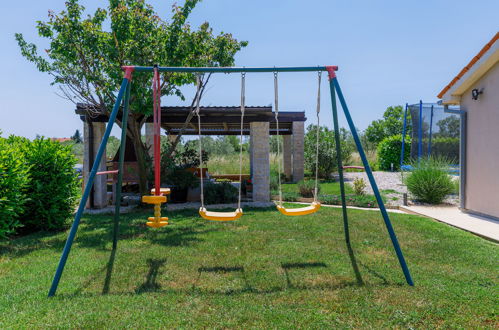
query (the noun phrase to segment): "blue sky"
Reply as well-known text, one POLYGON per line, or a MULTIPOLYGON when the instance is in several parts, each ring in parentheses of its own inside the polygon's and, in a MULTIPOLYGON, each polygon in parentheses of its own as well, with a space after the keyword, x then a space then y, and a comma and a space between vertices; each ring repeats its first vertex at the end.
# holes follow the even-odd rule
MULTIPOLYGON (((296 66, 339 65, 338 77, 357 128, 364 129, 373 120, 379 118, 387 106, 418 102, 420 98, 427 102, 435 101, 438 93, 498 30, 499 0, 482 0, 479 4, 468 1, 445 0, 407 1, 379 1, 365 0, 351 1, 323 0, 293 1, 265 1, 205 0, 197 6, 189 20, 195 27, 208 20, 216 32, 231 32, 236 38, 249 41, 249 46, 237 55, 236 66, 296 66)), ((48 9, 59 12, 64 6, 64 0, 19 0, 1 2, 0 9, 4 14, 0 23, 0 63, 4 64, 0 78, 0 128, 4 135, 15 134, 33 138, 37 134, 53 137, 68 137, 83 125, 74 112, 74 105, 56 95, 57 88, 50 85, 50 78, 22 58, 14 38, 15 31, 23 33, 26 39, 40 44, 42 49, 46 43, 37 36, 35 20, 46 20, 48 9)), ((305 110, 311 123, 314 119, 317 77, 315 73, 282 73, 280 77, 280 110, 305 110)), ((213 79, 203 105, 237 105, 239 101, 239 75, 221 75, 213 79)), ((270 105, 273 100, 273 83, 271 74, 247 75, 247 105, 270 105)), ((326 79, 322 79, 322 123, 331 126, 330 102, 326 79)), ((172 1, 149 0, 163 18, 169 18, 172 1)), ((108 1, 80 0, 89 11, 106 6, 108 1)), ((163 104, 172 105, 183 104, 179 100, 169 97, 162 100, 163 104)), ((190 95, 191 89, 185 88, 186 96, 190 95)), ((342 115, 340 125, 345 126, 342 115)))

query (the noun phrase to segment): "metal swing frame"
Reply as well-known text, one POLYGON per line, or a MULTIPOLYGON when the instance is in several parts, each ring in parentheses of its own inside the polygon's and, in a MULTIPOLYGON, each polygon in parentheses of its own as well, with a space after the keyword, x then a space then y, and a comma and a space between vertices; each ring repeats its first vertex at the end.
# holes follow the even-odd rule
MULTIPOLYGON (((339 175, 345 238, 348 244, 350 240, 343 174, 336 97, 338 97, 345 116, 381 212, 386 227, 394 249, 407 283, 412 286, 414 283, 383 201, 358 135, 336 75, 337 66, 312 66, 310 67, 260 67, 256 68, 234 67, 157 67, 158 72, 209 73, 236 73, 311 72, 324 71, 328 73, 337 155, 338 169, 339 175)), ((122 125, 126 128, 129 108, 130 89, 133 72, 154 72, 155 66, 123 66, 124 76, 113 108, 110 114, 107 126, 93 164, 78 208, 55 273, 48 295, 50 297, 55 295, 78 229, 83 212, 91 191, 107 142, 116 119, 123 103, 122 112, 122 125)), ((122 128, 118 173, 113 232, 113 251, 117 248, 119 229, 120 203, 121 198, 124 156, 126 141, 126 130, 122 128)))

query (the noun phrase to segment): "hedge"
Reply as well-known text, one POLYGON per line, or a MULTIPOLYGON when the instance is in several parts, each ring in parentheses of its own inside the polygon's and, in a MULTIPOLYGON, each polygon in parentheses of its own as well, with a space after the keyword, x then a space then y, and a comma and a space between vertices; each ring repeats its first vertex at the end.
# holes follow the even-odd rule
POLYGON ((22 225, 20 221, 21 216, 24 212, 28 197, 25 191, 29 183, 29 177, 28 173, 29 169, 23 158, 23 155, 18 145, 22 142, 17 138, 4 139, 0 137, 0 238, 6 237, 7 235, 15 233, 17 228, 22 225))
POLYGON ((60 230, 64 228, 68 219, 72 216, 75 205, 81 191, 80 184, 74 167, 76 163, 76 159, 72 152, 71 147, 62 145, 58 142, 52 141, 48 139, 40 138, 26 144, 23 150, 26 161, 30 167, 29 171, 31 182, 27 191, 29 198, 22 221, 26 231, 47 230, 60 230))
POLYGON ((80 193, 80 182, 74 169, 76 159, 72 152, 71 147, 62 145, 58 142, 43 138, 33 140, 12 136, 7 139, 0 138, 0 226, 0 235, 4 237, 9 234, 17 232, 27 233, 39 230, 60 230, 65 228, 68 220, 72 215, 80 193))
MULTIPOLYGON (((391 169, 392 163, 394 171, 400 169, 400 159, 402 144, 402 134, 390 136, 384 139, 378 144, 377 151, 378 165, 379 169, 387 171, 391 169)), ((410 148, 411 140, 409 136, 406 136, 405 140, 406 146, 404 149, 404 162, 408 161, 410 157, 410 148)))

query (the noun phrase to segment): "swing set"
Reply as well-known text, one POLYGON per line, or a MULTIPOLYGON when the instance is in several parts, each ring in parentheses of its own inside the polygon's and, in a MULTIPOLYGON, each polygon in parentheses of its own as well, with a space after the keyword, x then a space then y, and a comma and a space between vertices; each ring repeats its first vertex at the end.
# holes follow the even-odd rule
MULTIPOLYGON (((318 199, 318 170, 321 87, 321 78, 322 72, 328 72, 335 139, 342 206, 345 236, 348 243, 350 239, 347 214, 338 120, 336 100, 336 93, 341 105, 378 204, 390 238, 407 283, 412 286, 414 284, 397 238, 365 154, 336 76, 337 66, 301 67, 270 67, 254 68, 222 67, 160 67, 156 65, 152 67, 136 66, 123 66, 124 77, 113 108, 110 114, 107 126, 92 167, 79 205, 49 291, 49 297, 54 296, 68 258, 86 204, 96 176, 105 172, 98 172, 98 168, 114 123, 121 109, 122 127, 127 127, 127 122, 132 76, 133 72, 152 72, 153 110, 154 138, 153 142, 154 160, 154 187, 151 191, 151 195, 142 197, 142 202, 154 205, 154 216, 148 218, 146 225, 152 228, 159 228, 168 225, 168 218, 161 216, 161 205, 166 202, 171 189, 161 188, 160 171, 161 87, 160 78, 160 72, 192 73, 196 75, 196 81, 197 93, 194 101, 198 127, 200 167, 202 167, 202 150, 200 104, 202 82, 202 75, 206 73, 241 73, 241 114, 239 164, 239 177, 240 181, 237 208, 230 212, 217 212, 207 210, 204 203, 203 171, 200 171, 201 206, 199 210, 200 216, 204 219, 214 221, 235 221, 243 216, 243 211, 241 207, 243 125, 245 110, 245 79, 247 73, 274 73, 274 110, 277 134, 279 137, 279 123, 278 72, 317 72, 318 76, 317 103, 316 107, 317 125, 315 163, 315 178, 314 199, 310 205, 299 208, 287 208, 283 206, 282 194, 280 148, 277 143, 279 184, 279 199, 276 203, 277 210, 282 214, 288 216, 308 215, 316 212, 322 207, 318 199)), ((113 235, 113 251, 117 247, 119 223, 121 192, 126 135, 126 130, 122 129, 116 192, 113 235)))

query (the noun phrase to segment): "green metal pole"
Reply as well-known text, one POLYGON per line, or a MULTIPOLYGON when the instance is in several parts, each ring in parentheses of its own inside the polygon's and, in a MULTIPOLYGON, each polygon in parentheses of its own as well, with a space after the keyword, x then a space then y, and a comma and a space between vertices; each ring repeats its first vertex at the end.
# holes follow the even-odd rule
POLYGON ((390 220, 383 201, 379 192, 379 190, 375 180, 363 149, 354 124, 347 106, 336 76, 334 75, 331 80, 338 95, 338 98, 341 104, 347 121, 361 158, 379 207, 393 246, 402 269, 407 283, 412 286, 414 285, 410 272, 404 257, 394 230, 390 220))
POLYGON ((335 141, 337 157, 337 161, 338 171, 340 183, 340 188, 342 207, 344 229, 345 239, 347 244, 350 244, 349 225, 347 212, 345 191, 344 182, 343 167, 342 162, 341 151, 340 136, 338 120, 336 99, 336 95, 332 79, 330 79, 329 82, 331 98, 333 118, 334 128, 335 141))
POLYGON ((126 145, 128 112, 129 110, 129 102, 131 86, 131 82, 128 83, 124 98, 124 105, 122 115, 122 124, 121 139, 119 159, 118 176, 116 185, 115 208, 114 220, 113 237, 113 250, 117 248, 117 244, 119 232, 119 226, 120 210, 121 202, 122 184, 124 165, 124 158, 126 145))

